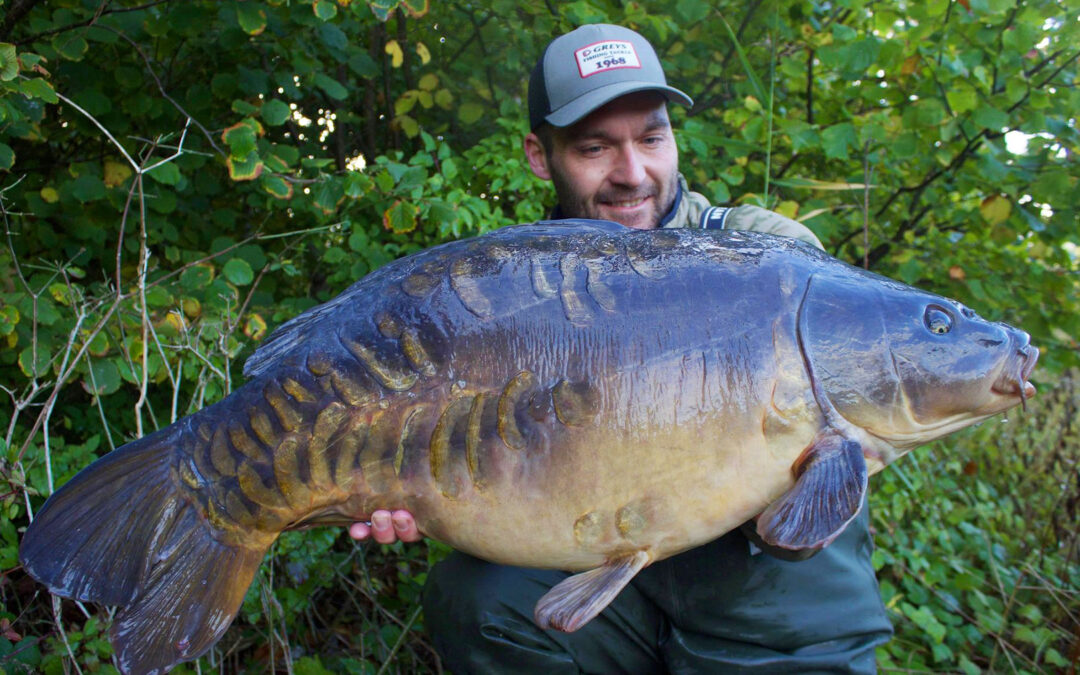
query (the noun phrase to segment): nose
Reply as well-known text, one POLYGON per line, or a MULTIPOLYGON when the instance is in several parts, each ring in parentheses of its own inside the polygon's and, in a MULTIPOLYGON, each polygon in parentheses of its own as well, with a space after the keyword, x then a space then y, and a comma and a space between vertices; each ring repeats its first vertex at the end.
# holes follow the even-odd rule
POLYGON ((645 167, 637 151, 631 144, 622 148, 619 153, 613 170, 609 175, 610 181, 615 184, 633 187, 640 186, 646 179, 645 167))

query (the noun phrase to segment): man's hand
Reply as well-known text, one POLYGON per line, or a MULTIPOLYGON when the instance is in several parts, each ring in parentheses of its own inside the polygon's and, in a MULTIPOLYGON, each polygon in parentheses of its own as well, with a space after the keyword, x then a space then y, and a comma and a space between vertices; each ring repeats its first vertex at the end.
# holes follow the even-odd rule
POLYGON ((422 537, 410 512, 402 509, 391 512, 387 510, 378 510, 372 513, 370 524, 361 522, 353 523, 349 528, 349 535, 359 541, 363 541, 371 537, 380 544, 391 544, 398 540, 405 542, 418 542, 422 537))

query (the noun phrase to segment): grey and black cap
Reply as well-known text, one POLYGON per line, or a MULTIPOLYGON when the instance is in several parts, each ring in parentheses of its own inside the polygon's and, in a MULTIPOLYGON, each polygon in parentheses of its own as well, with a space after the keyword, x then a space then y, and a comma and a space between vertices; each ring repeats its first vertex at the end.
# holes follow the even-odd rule
POLYGON ((593 24, 580 27, 553 40, 547 47, 531 73, 528 92, 530 128, 535 131, 544 121, 558 127, 569 126, 615 98, 634 92, 653 90, 661 92, 671 101, 691 106, 693 100, 683 92, 668 85, 660 62, 651 44, 637 32, 624 27, 607 24, 593 24))

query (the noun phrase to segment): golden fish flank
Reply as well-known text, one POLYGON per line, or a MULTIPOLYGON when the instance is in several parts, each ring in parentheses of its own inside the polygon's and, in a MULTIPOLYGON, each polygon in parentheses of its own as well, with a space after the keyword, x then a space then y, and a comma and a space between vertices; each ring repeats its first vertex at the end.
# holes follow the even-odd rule
POLYGON ((566 319, 576 325, 582 325, 588 323, 591 318, 591 312, 581 298, 576 286, 578 271, 584 267, 579 257, 571 254, 563 257, 560 262, 560 270, 562 278, 559 290, 566 319))
POLYGON ((522 371, 509 380, 502 392, 497 405, 498 417, 497 429, 500 437, 507 447, 517 450, 523 450, 526 446, 526 441, 518 426, 516 418, 516 410, 519 401, 524 394, 536 386, 536 378, 534 374, 528 371, 522 371))
POLYGON ((491 318, 494 314, 494 310, 491 300, 484 293, 477 279, 480 269, 473 258, 459 258, 450 265, 450 280, 452 288, 464 306, 471 312, 481 318, 491 318))
POLYGON ((285 391, 276 382, 272 381, 266 385, 263 393, 266 400, 275 414, 280 426, 287 432, 295 431, 303 422, 303 415, 294 407, 285 391))
MULTIPOLYGON (((229 423, 227 429, 228 440, 232 447, 239 451, 243 456, 252 461, 265 461, 266 451, 247 433, 246 429, 242 423, 229 423)), ((220 426, 214 433, 212 444, 218 447, 220 452, 227 451, 225 435, 220 426)), ((236 473, 234 469, 230 474, 236 473)))
POLYGON ((490 395, 483 393, 478 393, 473 399, 468 416, 465 440, 466 462, 472 482, 479 489, 483 489, 484 483, 481 477, 480 456, 480 445, 482 426, 485 407, 490 399, 490 395))
POLYGON ((419 377, 418 373, 398 367, 388 363, 372 350, 355 340, 344 338, 343 342, 350 352, 360 360, 368 370, 379 382, 382 386, 393 391, 404 391, 412 387, 417 381, 419 377))

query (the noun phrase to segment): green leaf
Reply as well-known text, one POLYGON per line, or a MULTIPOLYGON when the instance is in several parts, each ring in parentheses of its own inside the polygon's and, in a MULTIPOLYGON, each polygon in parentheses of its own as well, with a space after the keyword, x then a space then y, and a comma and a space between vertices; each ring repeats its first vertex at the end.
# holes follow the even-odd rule
POLYGON ((248 118, 224 130, 222 134, 222 140, 229 146, 231 157, 240 159, 245 158, 255 151, 257 138, 257 130, 256 123, 248 118))
POLYGON ((82 36, 66 34, 58 37, 53 41, 53 46, 62 57, 71 61, 80 61, 90 48, 87 42, 82 36))
POLYGON ((972 118, 975 123, 981 127, 995 131, 999 131, 1009 125, 1009 118, 1008 114, 993 107, 985 104, 979 106, 975 111, 972 118))
POLYGON ((349 40, 345 33, 336 25, 332 23, 323 23, 318 26, 318 32, 322 41, 330 48, 343 51, 348 49, 349 45, 349 40))
POLYGON ((344 198, 344 191, 341 181, 333 179, 326 179, 319 184, 313 191, 314 198, 312 204, 325 215, 330 215, 336 212, 338 206, 344 198))
POLYGON ((313 10, 316 16, 323 21, 328 21, 337 16, 337 4, 331 0, 317 0, 313 5, 313 10))
POLYGON ((111 360, 103 358, 95 358, 90 360, 90 372, 82 381, 83 388, 89 393, 100 396, 112 394, 119 390, 122 383, 122 379, 116 364, 111 360))
POLYGON ((42 78, 36 78, 20 82, 20 88, 21 92, 31 98, 36 98, 54 104, 60 102, 51 84, 42 78))
POLYGON ((458 110, 458 117, 460 121, 466 124, 471 124, 481 119, 484 115, 485 109, 481 105, 474 103, 465 103, 458 110))
POLYGON ((327 95, 336 100, 345 100, 348 96, 349 92, 342 84, 321 72, 315 74, 314 80, 316 85, 323 90, 327 95))
POLYGON ((156 167, 146 173, 157 182, 162 184, 175 186, 181 181, 181 174, 178 166, 175 161, 170 161, 156 167))
POLYGON ((11 334, 14 330, 20 319, 20 315, 18 309, 12 305, 6 305, 0 308, 0 335, 6 336, 11 334))
POLYGON ((822 132, 822 145, 828 158, 846 160, 849 156, 848 149, 857 146, 857 137, 853 126, 850 122, 830 126, 822 132))
POLYGON ((357 199, 365 195, 372 188, 373 184, 372 180, 360 171, 350 171, 345 177, 343 183, 343 189, 346 196, 353 199, 357 199))
POLYGON ((348 63, 348 67, 357 75, 364 78, 373 78, 378 76, 380 72, 379 66, 365 50, 350 56, 348 63))
POLYGON ((15 154, 11 147, 4 143, 0 142, 0 170, 9 170, 14 166, 15 154))
POLYGON ((420 128, 418 122, 408 115, 402 115, 396 118, 396 120, 408 138, 415 138, 419 133, 420 128))
POLYGON ((400 4, 400 0, 366 0, 366 3, 379 21, 386 22, 391 12, 400 4))
POLYGON ((16 49, 14 45, 9 43, 0 43, 0 81, 11 81, 17 76, 19 68, 16 49))
POLYGON ((252 116, 259 113, 260 109, 253 104, 242 99, 237 99, 233 101, 231 108, 232 111, 238 114, 246 116, 252 116))
POLYGON ((213 281, 214 275, 213 268, 209 263, 205 263, 187 268, 180 274, 180 284, 188 292, 194 291, 205 287, 213 281))
POLYGON ((225 278, 231 283, 238 286, 245 286, 251 283, 254 278, 253 270, 247 261, 241 258, 233 258, 224 265, 222 272, 225 278))
POLYGON ((955 114, 962 114, 971 110, 975 109, 978 100, 975 88, 968 84, 963 82, 958 82, 946 92, 946 98, 950 107, 955 114))
POLYGON ((106 188, 101 178, 95 175, 88 173, 84 173, 75 179, 72 185, 72 195, 81 202, 88 202, 103 199, 106 195, 106 188))
POLYGON ((39 345, 36 350, 31 345, 25 348, 19 353, 18 363, 20 370, 28 377, 42 377, 47 371, 51 356, 50 352, 46 347, 39 345))
POLYGON ((746 75, 752 87, 754 94, 759 101, 764 101, 768 100, 768 95, 767 91, 755 73, 744 50, 735 33, 732 29, 727 20, 721 17, 729 38, 733 44, 735 48, 746 75))
POLYGON ((238 23, 241 29, 246 33, 253 36, 261 34, 267 26, 267 16, 265 11, 261 4, 252 0, 239 3, 236 8, 238 23))
POLYGON ((683 21, 688 25, 693 25, 705 18, 710 10, 709 3, 702 0, 678 0, 675 6, 676 12, 683 21))
POLYGON ((285 123, 290 117, 292 113, 289 105, 278 99, 270 99, 263 104, 261 110, 261 115, 268 125, 273 126, 279 126, 285 123))

